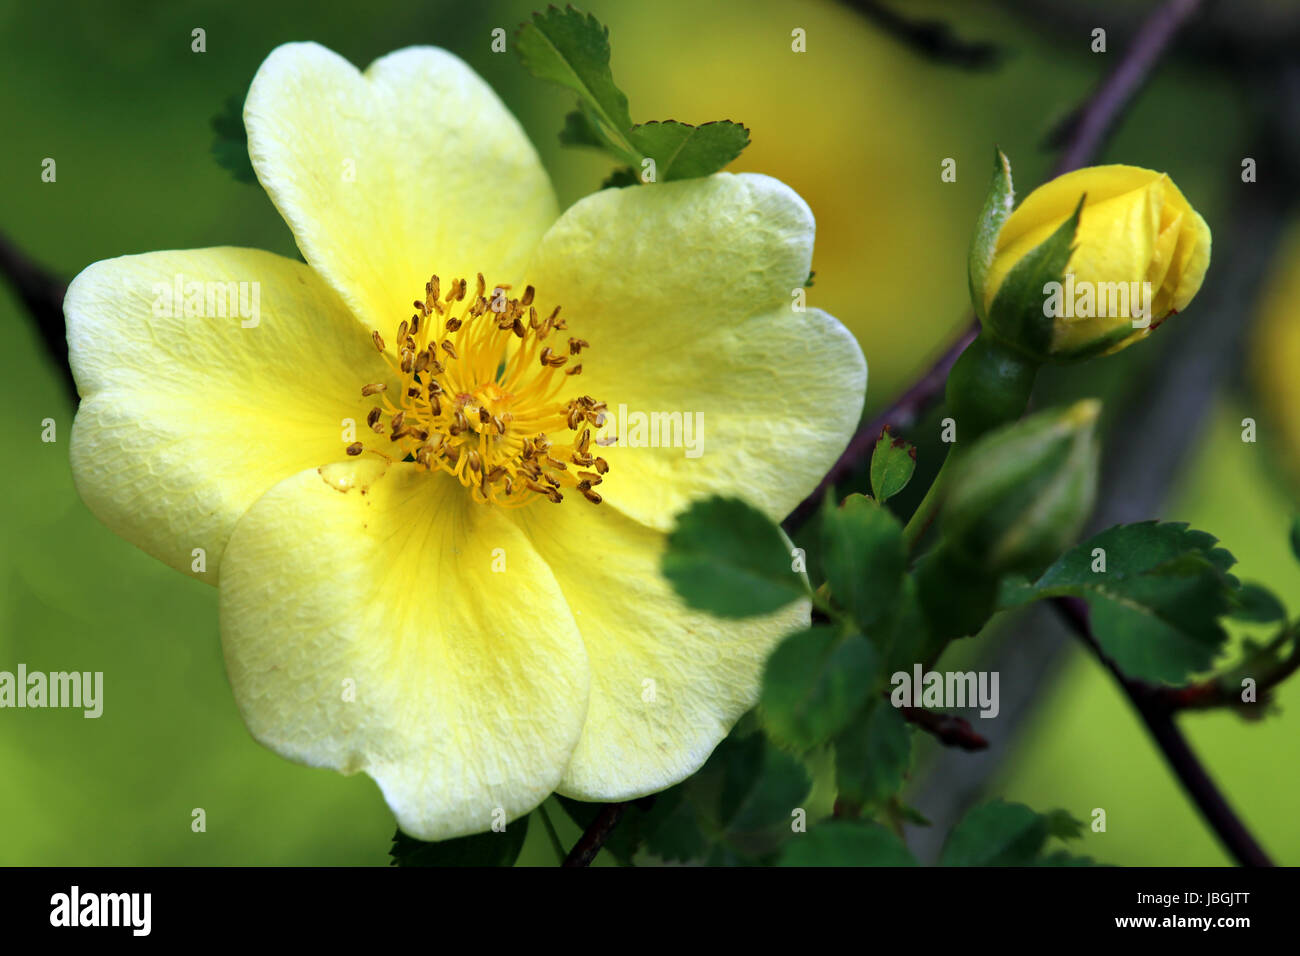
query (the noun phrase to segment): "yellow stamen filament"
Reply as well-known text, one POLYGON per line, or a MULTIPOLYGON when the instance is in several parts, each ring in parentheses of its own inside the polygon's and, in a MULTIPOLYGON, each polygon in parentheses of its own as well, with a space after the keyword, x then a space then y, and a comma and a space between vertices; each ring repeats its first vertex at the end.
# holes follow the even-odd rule
POLYGON ((444 471, 460 480, 475 501, 516 508, 542 496, 555 504, 563 500, 563 489, 574 489, 595 505, 603 500, 593 489, 608 471, 608 463, 590 454, 594 429, 604 424, 607 406, 584 394, 564 399, 560 395, 581 371, 581 363, 562 368, 589 343, 577 338, 543 344, 552 333, 567 328, 558 306, 544 319, 533 304, 536 291, 529 285, 518 298, 508 298, 509 285, 489 288, 480 272, 472 295, 465 278, 451 281, 444 297, 439 276, 431 277, 412 317, 397 326, 392 355, 377 329, 372 339, 402 384, 391 392, 381 383, 363 385, 361 392, 382 402, 366 418, 371 430, 384 435, 421 469, 444 471), (569 354, 556 354, 555 345, 569 354))

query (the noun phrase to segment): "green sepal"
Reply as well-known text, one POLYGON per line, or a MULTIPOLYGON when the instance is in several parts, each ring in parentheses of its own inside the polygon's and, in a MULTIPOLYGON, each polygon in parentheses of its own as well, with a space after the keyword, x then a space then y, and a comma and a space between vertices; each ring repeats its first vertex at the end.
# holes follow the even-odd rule
POLYGON ((975 228, 969 253, 968 276, 972 307, 981 321, 985 320, 984 289, 988 273, 995 255, 998 236, 1005 222, 1014 209, 1014 191, 1010 161, 1000 149, 995 149, 995 161, 992 179, 975 228))
POLYGON ((1029 252, 1013 266, 1004 278, 988 310, 986 328, 1009 346, 1031 358, 1041 361, 1051 355, 1056 319, 1044 314, 1045 296, 1044 289, 1050 282, 1063 283, 1065 270, 1072 254, 1080 215, 1087 195, 1081 197, 1073 212, 1050 237, 1029 252))

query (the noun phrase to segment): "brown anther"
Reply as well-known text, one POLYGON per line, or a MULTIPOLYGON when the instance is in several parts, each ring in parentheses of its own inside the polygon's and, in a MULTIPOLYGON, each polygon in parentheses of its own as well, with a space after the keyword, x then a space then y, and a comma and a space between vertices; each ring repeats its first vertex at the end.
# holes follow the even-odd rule
POLYGON ((458 357, 456 350, 450 341, 445 340, 440 343, 440 347, 453 359, 459 358, 458 357))
POLYGON ((373 428, 378 420, 382 413, 382 409, 378 406, 374 406, 367 415, 367 424, 373 428))
POLYGON ((390 441, 395 442, 406 436, 409 432, 409 430, 405 428, 398 428, 393 431, 390 436, 390 441))
POLYGON ((520 318, 517 315, 513 320, 511 328, 514 333, 518 338, 523 339, 526 334, 526 330, 520 318))
POLYGON ((595 460, 595 467, 598 473, 605 474, 609 471, 609 466, 605 459, 598 457, 595 460))
POLYGON ((360 441, 350 444, 346 449, 346 453, 350 456, 356 456, 361 454, 363 450, 363 445, 360 441))
POLYGON ((428 367, 430 359, 430 354, 427 349, 419 352, 414 362, 413 371, 417 374, 424 372, 428 367))
POLYGON ((593 490, 583 488, 582 493, 587 500, 594 504, 601 504, 603 500, 602 496, 593 490))
POLYGON ((539 358, 540 365, 543 367, 547 367, 550 361, 552 350, 550 347, 542 348, 539 358))
POLYGON ((386 390, 387 386, 383 383, 373 383, 362 386, 361 393, 364 396, 369 396, 386 390))
POLYGON ((582 339, 571 337, 568 339, 569 351, 571 355, 578 355, 584 347, 589 347, 589 343, 582 339))
POLYGON ((403 340, 407 337, 410 326, 406 320, 403 320, 399 325, 397 335, 398 341, 403 340))
POLYGON ((491 414, 486 407, 480 406, 478 414, 479 419, 482 424, 487 424, 491 422, 492 418, 491 414))
POLYGON ((381 353, 385 350, 385 344, 383 338, 378 330, 374 330, 372 333, 372 339, 378 351, 381 353))
POLYGON ((531 305, 534 299, 535 293, 535 288, 531 285, 526 285, 523 295, 519 298, 519 305, 523 307, 527 307, 531 305))
POLYGON ((482 460, 478 451, 474 450, 468 451, 468 466, 473 472, 478 473, 482 468, 482 460))

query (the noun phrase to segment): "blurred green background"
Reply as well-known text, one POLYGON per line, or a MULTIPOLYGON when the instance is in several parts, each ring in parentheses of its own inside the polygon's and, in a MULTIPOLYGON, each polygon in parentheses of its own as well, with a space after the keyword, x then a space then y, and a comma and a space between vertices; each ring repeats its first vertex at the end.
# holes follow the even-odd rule
MULTIPOLYGON (((0 710, 0 864, 383 864, 394 823, 372 782, 289 764, 254 743, 241 724, 222 669, 214 590, 165 568, 104 529, 79 502, 70 480, 66 444, 75 408, 16 298, 0 291, 0 435, 9 460, 10 490, 0 501, 0 670, 103 670, 106 708, 98 721, 71 711, 0 710), (59 423, 56 444, 38 440, 46 417, 59 423), (191 832, 191 810, 206 810, 207 832, 191 832)), ((947 18, 963 36, 995 40, 1009 55, 995 71, 968 73, 927 62, 835 2, 668 0, 652 4, 587 0, 612 33, 614 71, 637 119, 742 120, 753 142, 734 166, 786 180, 809 201, 819 222, 812 302, 836 314, 858 335, 871 367, 869 410, 881 408, 943 349, 964 321, 966 243, 986 185, 994 143, 1011 155, 1022 190, 1039 182, 1052 162, 1042 138, 1112 64, 1114 55, 1090 55, 1086 35, 1069 42, 1024 23, 998 3, 905 3, 907 13, 947 18), (807 30, 807 53, 790 53, 791 29, 807 30), (956 160, 957 182, 941 182, 940 162, 956 160)), ((0 92, 7 142, 0 154, 0 232, 68 279, 93 261, 131 252, 233 244, 293 254, 292 238, 259 187, 237 183, 211 159, 211 118, 231 95, 242 96, 264 55, 285 40, 318 40, 360 65, 413 43, 446 46, 475 67, 521 119, 552 175, 563 207, 596 188, 611 166, 596 154, 560 149, 555 136, 572 97, 529 80, 513 55, 490 52, 491 29, 512 28, 540 4, 515 2, 221 3, 0 3, 0 92), (206 53, 191 53, 191 29, 206 29, 206 53), (45 157, 57 161, 57 183, 40 182, 45 157)), ((1109 679, 1091 660, 1072 650, 1060 680, 1050 685, 992 783, 992 793, 1089 818, 1093 807, 1107 808, 1109 831, 1087 836, 1081 851, 1116 864, 1217 864, 1227 862, 1109 679)), ((1294 379, 1300 347, 1292 318, 1297 282, 1287 276, 1300 251, 1293 242, 1279 262, 1246 375, 1221 393, 1161 518, 1189 521, 1219 535, 1240 560, 1241 575, 1268 584, 1300 610, 1300 576, 1284 540, 1294 506, 1300 429, 1294 379), (1242 444, 1237 423, 1248 414, 1265 423, 1257 444, 1242 444)), ((1247 111, 1232 77, 1184 63, 1164 68, 1125 121, 1104 159, 1167 170, 1215 229, 1234 203, 1247 111)), ((1250 726, 1229 714, 1186 716, 1182 724, 1235 805, 1276 860, 1300 863, 1298 681, 1280 692, 1281 716, 1250 726)), ((1059 372, 1083 392, 1161 358, 1160 336, 1137 349, 1144 357, 1059 372)), ((554 863, 541 826, 533 826, 521 863, 554 863)), ((551 803, 567 843, 577 832, 551 803)))

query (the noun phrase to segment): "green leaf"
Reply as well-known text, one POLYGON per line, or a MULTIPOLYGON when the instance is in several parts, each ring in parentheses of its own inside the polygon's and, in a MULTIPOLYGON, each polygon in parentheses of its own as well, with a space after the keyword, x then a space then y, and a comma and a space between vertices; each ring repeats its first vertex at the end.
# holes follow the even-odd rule
POLYGON ((1150 522, 1112 527, 1065 553, 1027 590, 1022 590, 1015 597, 1073 596, 1083 598, 1090 606, 1092 631, 1104 652, 1128 675, 1151 681, 1184 682, 1189 675, 1207 669, 1220 651, 1227 636, 1218 619, 1233 610, 1237 582, 1227 571, 1236 561, 1210 534, 1189 529, 1186 524, 1150 522))
MULTIPOLYGON (((1024 256, 1004 278, 989 308, 987 323, 999 338, 1033 355, 1044 355, 1050 350, 1055 320, 1043 314, 1044 288, 1048 282, 1061 282, 1073 248, 1079 218, 1085 197, 1081 196, 1073 212, 1052 235, 1024 256)), ((1105 346, 1112 344, 1107 340, 1105 346)))
POLYGON ((1286 608, 1274 594, 1262 586, 1251 583, 1244 583, 1232 596, 1234 605, 1227 615, 1236 620, 1258 623, 1266 623, 1285 620, 1287 616, 1286 608))
POLYGON ((773 746, 760 734, 753 734, 723 758, 725 777, 719 819, 730 839, 764 833, 775 829, 789 833, 793 811, 801 807, 811 789, 811 778, 801 761, 773 746))
POLYGON ((866 701, 873 688, 877 656, 868 640, 856 635, 841 636, 831 627, 815 626, 787 637, 769 658, 763 675, 760 714, 765 728, 777 742, 806 751, 824 742, 844 728, 866 701))
POLYGON ((1293 555, 1300 561, 1300 516, 1297 516, 1293 522, 1290 533, 1290 543, 1293 555))
POLYGON ((742 125, 726 120, 695 126, 673 120, 637 124, 628 132, 628 139, 641 154, 655 160, 655 181, 663 182, 707 176, 720 170, 737 157, 749 143, 749 131, 742 125))
POLYGON ((1040 815, 1044 821, 1049 836, 1064 840, 1069 839, 1078 839, 1083 835, 1084 823, 1073 817, 1068 811, 1057 809, 1040 815))
MULTIPOLYGON (((584 14, 570 6, 563 10, 551 6, 546 11, 535 13, 531 21, 522 24, 516 36, 515 47, 525 67, 535 77, 552 82, 578 93, 593 112, 612 141, 624 140, 632 125, 627 98, 614 82, 610 68, 610 49, 608 31, 592 14, 584 14)), ((626 160, 633 160, 626 150, 619 150, 626 160)))
POLYGON ((574 147, 591 147, 604 150, 610 148, 609 140, 590 116, 588 109, 580 102, 578 108, 565 115, 565 123, 559 135, 559 140, 562 145, 574 147))
POLYGON ((699 815, 694 803, 685 796, 683 787, 676 787, 664 793, 671 795, 671 799, 661 799, 666 795, 658 795, 655 805, 645 821, 646 847, 650 852, 664 860, 672 862, 686 862, 703 859, 710 851, 711 841, 701 828, 699 815))
POLYGON ((390 851, 391 865, 402 867, 507 867, 514 864, 524 844, 528 828, 529 817, 525 816, 508 824, 505 830, 500 832, 492 831, 439 842, 424 842, 409 836, 399 829, 395 833, 390 851))
POLYGON ((242 116, 243 98, 235 94, 229 98, 221 111, 212 117, 211 122, 215 135, 211 148, 212 153, 219 165, 230 172, 236 181, 253 185, 257 180, 248 152, 247 135, 242 116))
POLYGON ((1046 819, 1022 804, 995 801, 972 809, 951 831, 941 854, 940 866, 1024 866, 1033 862, 1049 836, 1049 827, 1046 819))
POLYGON ((838 508, 825 508, 822 525, 823 563, 833 600, 848 612, 865 632, 870 633, 875 625, 889 617, 897 605, 906 565, 906 555, 901 526, 895 516, 872 499, 856 494, 847 497, 838 508))
POLYGON ((792 569, 791 547, 777 525, 753 507, 737 499, 715 497, 694 503, 678 517, 662 560, 662 572, 685 602, 691 607, 724 617, 739 618, 770 613, 810 593, 802 575, 792 569))
POLYGON ((611 172, 601 185, 600 189, 615 188, 623 188, 640 184, 640 180, 635 170, 631 167, 620 167, 611 172))
POLYGON ((917 861, 899 837, 881 825, 868 822, 830 821, 814 827, 805 834, 797 834, 787 845, 780 859, 782 867, 917 866, 917 861))
POLYGON ((839 797, 861 806, 880 804, 901 789, 911 756, 911 729, 898 710, 881 700, 855 719, 835 740, 836 780, 839 797))
POLYGON ((951 831, 941 854, 940 865, 949 866, 1088 866, 1096 864, 1089 858, 1072 856, 1062 850, 1043 856, 1042 851, 1049 838, 1075 839, 1081 836, 1084 824, 1062 809, 1040 814, 1021 804, 997 800, 972 809, 951 831))
POLYGON ((893 438, 889 433, 889 427, 885 425, 874 449, 870 466, 870 479, 872 492, 877 501, 882 503, 902 491, 910 481, 916 466, 916 447, 900 438, 893 438))
POLYGON ((995 162, 992 180, 976 225, 969 254, 968 277, 973 308, 981 320, 985 319, 984 290, 988 272, 994 258, 998 236, 1003 225, 1014 209, 1014 190, 1009 160, 1000 149, 995 149, 995 162))

